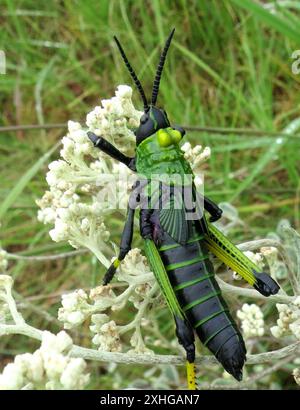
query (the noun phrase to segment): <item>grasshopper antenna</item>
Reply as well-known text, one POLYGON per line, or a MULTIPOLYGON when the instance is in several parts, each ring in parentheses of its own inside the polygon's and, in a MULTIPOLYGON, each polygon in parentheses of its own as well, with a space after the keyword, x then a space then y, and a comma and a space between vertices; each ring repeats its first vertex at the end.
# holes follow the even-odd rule
POLYGON ((144 112, 148 111, 149 107, 146 96, 140 81, 139 80, 135 72, 130 64, 126 55, 117 37, 115 36, 114 35, 114 39, 117 45, 121 55, 130 74, 140 94, 143 101, 144 107, 144 112))
POLYGON ((174 27, 167 39, 163 50, 161 54, 160 58, 155 77, 153 85, 152 96, 151 101, 151 105, 155 105, 157 98, 159 90, 160 81, 164 65, 168 50, 172 40, 175 31, 174 27))

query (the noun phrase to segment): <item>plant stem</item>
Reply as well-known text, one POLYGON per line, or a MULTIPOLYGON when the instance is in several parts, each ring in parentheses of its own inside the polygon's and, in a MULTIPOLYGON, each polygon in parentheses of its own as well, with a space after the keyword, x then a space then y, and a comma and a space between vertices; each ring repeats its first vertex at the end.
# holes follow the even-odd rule
MULTIPOLYGON (((74 345, 70 352, 70 356, 82 358, 88 360, 92 360, 104 362, 110 362, 126 364, 131 364, 154 365, 160 364, 164 365, 168 364, 173 365, 185 365, 185 358, 183 357, 171 355, 159 355, 133 354, 101 351, 93 349, 85 348, 80 346, 74 345)), ((277 350, 247 356, 247 364, 267 363, 276 360, 284 359, 286 357, 298 353, 300 349, 300 343, 299 341, 290 345, 277 350)), ((41 341, 42 337, 43 331, 33 327, 25 323, 12 325, 0 324, 0 336, 6 335, 19 334, 41 341)), ((205 363, 217 363, 216 358, 210 355, 200 355, 196 360, 196 364, 205 363)))
POLYGON ((45 261, 61 259, 83 254, 88 252, 88 249, 78 249, 80 250, 71 251, 63 253, 51 255, 28 256, 25 256, 16 254, 8 253, 7 256, 8 259, 17 260, 21 260, 34 261, 38 262, 41 261, 45 261))

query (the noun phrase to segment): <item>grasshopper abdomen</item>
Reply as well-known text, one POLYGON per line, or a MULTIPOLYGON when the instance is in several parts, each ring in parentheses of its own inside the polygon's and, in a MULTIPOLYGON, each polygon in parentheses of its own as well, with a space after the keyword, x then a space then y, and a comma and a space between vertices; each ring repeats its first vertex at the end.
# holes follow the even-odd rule
POLYGON ((185 245, 181 245, 175 242, 169 235, 165 233, 159 247, 159 253, 164 264, 178 301, 190 324, 197 334, 202 344, 208 348, 216 357, 220 361, 224 368, 238 380, 242 379, 242 368, 246 359, 246 351, 243 339, 229 311, 227 304, 221 294, 220 288, 215 278, 213 265, 209 259, 208 249, 204 241, 204 235, 200 232, 194 232, 185 245))

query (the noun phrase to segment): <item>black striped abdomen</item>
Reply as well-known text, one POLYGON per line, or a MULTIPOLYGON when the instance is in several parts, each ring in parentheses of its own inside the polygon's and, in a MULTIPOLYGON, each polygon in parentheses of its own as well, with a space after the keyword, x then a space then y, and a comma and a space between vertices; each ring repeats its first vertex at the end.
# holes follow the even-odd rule
POLYGON ((241 369, 245 360, 245 346, 241 335, 230 313, 227 305, 221 294, 220 288, 215 279, 213 266, 209 259, 208 252, 202 236, 198 234, 191 238, 186 245, 182 246, 173 241, 168 235, 165 235, 165 240, 161 243, 159 251, 167 271, 178 300, 187 318, 199 337, 201 341, 217 358, 228 372, 232 374, 239 379, 241 378, 241 369))

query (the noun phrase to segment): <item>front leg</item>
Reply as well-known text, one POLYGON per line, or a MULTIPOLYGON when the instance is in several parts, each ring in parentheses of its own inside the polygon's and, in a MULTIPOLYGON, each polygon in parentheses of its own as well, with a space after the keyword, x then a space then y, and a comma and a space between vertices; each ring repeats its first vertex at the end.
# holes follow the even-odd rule
POLYGON ((113 278, 120 263, 131 249, 132 240, 133 236, 134 218, 135 210, 139 204, 140 198, 140 194, 141 190, 144 185, 141 181, 137 181, 133 186, 133 190, 130 195, 128 203, 127 213, 127 217, 125 225, 122 234, 120 244, 120 248, 118 257, 114 261, 108 269, 103 279, 103 285, 108 285, 113 278))
POLYGON ((94 145, 94 146, 98 148, 107 154, 111 157, 124 164, 128 167, 133 171, 136 171, 135 162, 135 158, 132 158, 128 157, 122 153, 113 145, 100 136, 98 136, 91 132, 87 132, 88 137, 94 145))
POLYGON ((106 285, 110 283, 114 276, 118 267, 119 267, 120 263, 131 249, 131 246, 133 234, 134 214, 135 210, 129 207, 128 206, 127 218, 121 238, 120 249, 118 257, 114 261, 109 268, 104 276, 103 281, 103 285, 106 285))

